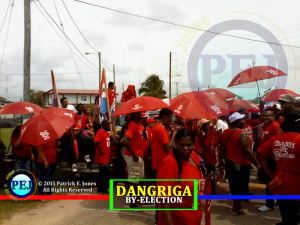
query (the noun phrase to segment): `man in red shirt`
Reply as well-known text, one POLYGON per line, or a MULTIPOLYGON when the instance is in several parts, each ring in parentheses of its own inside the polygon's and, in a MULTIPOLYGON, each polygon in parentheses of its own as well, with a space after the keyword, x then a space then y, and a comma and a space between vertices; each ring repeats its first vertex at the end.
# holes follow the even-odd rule
MULTIPOLYGON (((128 174, 128 179, 144 179, 144 164, 143 157, 147 147, 145 144, 145 140, 147 140, 147 136, 144 135, 144 128, 141 124, 141 112, 130 113, 130 122, 124 136, 121 141, 125 148, 124 154, 123 155, 125 160, 127 164, 128 174)), ((128 185, 136 187, 139 182, 130 180, 128 183, 128 185)), ((130 208, 137 208, 137 204, 130 203, 130 208)))
POLYGON ((158 120, 156 124, 152 130, 152 154, 151 152, 152 160, 152 169, 158 171, 162 165, 164 160, 169 154, 174 142, 174 138, 176 134, 177 130, 173 130, 171 140, 170 139, 167 129, 170 125, 172 120, 172 116, 173 114, 171 110, 167 108, 165 108, 160 110, 158 120))
POLYGON ((102 124, 102 129, 98 130, 98 131, 95 137, 94 141, 96 145, 95 152, 95 157, 94 162, 98 164, 99 164, 99 172, 97 186, 97 192, 101 192, 106 193, 108 192, 109 182, 109 175, 110 153, 110 134, 108 131, 110 130, 109 126, 110 122, 106 119, 102 121, 101 126, 102 124))
MULTIPOLYGON (((268 140, 279 133, 280 131, 280 125, 276 122, 274 120, 274 112, 270 109, 266 109, 262 114, 262 119, 263 125, 262 124, 263 132, 260 142, 260 146, 262 145, 268 140)), ((267 199, 265 205, 262 206, 257 209, 262 212, 270 211, 274 209, 274 199, 267 199)), ((271 181, 272 178, 265 174, 261 172, 262 174, 259 175, 264 183, 266 184, 266 194, 268 195, 272 195, 272 191, 270 191, 267 184, 271 181)), ((273 159, 272 161, 274 162, 270 162, 270 164, 273 164, 273 170, 276 170, 276 165, 273 159)))
MULTIPOLYGON (((231 115, 228 119, 230 124, 230 129, 225 130, 222 136, 221 141, 219 161, 219 164, 222 168, 224 164, 223 159, 227 158, 226 159, 225 169, 228 179, 229 183, 230 191, 232 195, 244 195, 248 194, 248 189, 250 174, 250 166, 252 162, 258 169, 260 167, 259 163, 253 154, 249 143, 249 139, 247 135, 243 130, 245 127, 245 121, 244 119, 245 115, 237 112, 231 115)), ((241 200, 233 200, 232 215, 243 215, 247 212, 241 208, 241 200)))
MULTIPOLYGON (((291 116, 287 115, 284 120, 293 120, 290 125, 284 133, 281 133, 271 138, 258 149, 258 157, 265 173, 272 177, 272 181, 268 185, 273 194, 278 195, 300 195, 300 133, 300 117, 296 115, 291 116), (268 158, 273 158, 276 162, 276 171, 272 170, 268 158)), ((300 212, 300 200, 277 200, 281 214, 282 222, 277 224, 284 225, 288 224, 291 225, 297 225, 298 216, 300 212)))

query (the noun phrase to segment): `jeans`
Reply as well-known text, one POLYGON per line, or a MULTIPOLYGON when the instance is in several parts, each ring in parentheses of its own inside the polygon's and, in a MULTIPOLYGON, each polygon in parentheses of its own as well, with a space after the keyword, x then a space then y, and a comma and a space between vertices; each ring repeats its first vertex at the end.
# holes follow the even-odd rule
POLYGON ((79 132, 81 133, 77 135, 78 143, 78 144, 80 147, 80 149, 78 150, 82 151, 78 153, 82 156, 91 155, 91 153, 94 149, 94 138, 92 137, 87 137, 82 133, 84 132, 79 132))
POLYGON ((106 192, 108 191, 109 183, 109 164, 99 164, 99 173, 97 183, 97 191, 100 192, 106 192))
POLYGON ((17 158, 16 162, 14 166, 14 170, 24 169, 25 170, 30 171, 30 157, 26 158, 28 157, 17 157, 17 158))
POLYGON ((63 160, 67 160, 68 161, 72 164, 73 163, 77 163, 77 159, 74 151, 73 140, 71 135, 64 134, 60 139, 61 145, 61 147, 62 151, 61 151, 63 158, 63 160))
POLYGON ((39 195, 44 195, 44 193, 48 195, 51 195, 51 190, 52 186, 50 185, 44 186, 44 182, 47 181, 49 182, 53 180, 52 179, 54 173, 56 169, 56 163, 53 164, 49 164, 48 168, 46 170, 44 163, 38 163, 38 168, 40 172, 39 182, 37 182, 41 184, 39 185, 38 186, 38 191, 39 195))

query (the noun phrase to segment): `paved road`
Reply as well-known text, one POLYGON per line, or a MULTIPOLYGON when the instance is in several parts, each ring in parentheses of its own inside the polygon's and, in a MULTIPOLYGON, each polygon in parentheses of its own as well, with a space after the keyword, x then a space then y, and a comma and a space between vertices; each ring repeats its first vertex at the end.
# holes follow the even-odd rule
MULTIPOLYGON (((50 201, 38 208, 16 214, 10 219, 1 223, 4 225, 41 225, 66 225, 70 224, 75 225, 104 225, 108 224, 125 225, 154 225, 154 211, 144 211, 140 212, 126 211, 109 211, 109 201, 50 201)), ((261 206, 265 202, 262 200, 252 200, 249 202, 242 202, 243 208, 248 209, 248 213, 243 216, 230 216, 231 200, 212 200, 212 225, 235 225, 239 224, 246 225, 273 225, 281 221, 278 207, 275 207, 274 211, 262 213, 257 211, 257 207, 261 206)), ((264 185, 260 184, 256 181, 254 171, 251 177, 250 190, 256 194, 264 194, 264 185)), ((222 183, 217 186, 217 194, 228 194, 228 183, 222 183)), ((205 224, 203 220, 201 224, 205 224)))

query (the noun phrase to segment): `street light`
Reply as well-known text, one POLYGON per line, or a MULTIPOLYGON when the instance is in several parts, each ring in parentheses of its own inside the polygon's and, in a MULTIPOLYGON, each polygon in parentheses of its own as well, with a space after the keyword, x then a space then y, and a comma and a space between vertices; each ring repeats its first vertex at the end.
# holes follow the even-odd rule
POLYGON ((99 90, 102 88, 100 86, 102 85, 100 84, 101 82, 101 52, 95 53, 91 53, 87 52, 84 54, 88 55, 91 54, 98 55, 99 63, 99 90))

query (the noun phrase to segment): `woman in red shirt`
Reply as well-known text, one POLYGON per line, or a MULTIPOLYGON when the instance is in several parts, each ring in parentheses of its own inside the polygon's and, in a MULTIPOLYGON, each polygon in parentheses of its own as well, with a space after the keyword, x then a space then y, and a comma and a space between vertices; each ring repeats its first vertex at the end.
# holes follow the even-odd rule
POLYGON ((49 195, 51 194, 51 189, 52 185, 48 185, 52 180, 52 178, 56 168, 56 155, 58 151, 56 141, 50 141, 46 143, 38 146, 37 148, 39 155, 37 162, 38 162, 38 168, 40 172, 39 183, 38 187, 38 191, 39 195, 43 195, 45 193, 49 195), (45 183, 48 183, 46 186, 45 183))
POLYGON ((95 135, 95 133, 93 127, 93 119, 91 114, 91 110, 90 107, 85 107, 84 112, 85 116, 86 114, 87 120, 87 128, 83 130, 85 131, 82 132, 86 132, 89 136, 94 137, 95 135))
MULTIPOLYGON (((157 179, 197 179, 199 184, 203 184, 205 180, 202 173, 200 169, 200 159, 197 155, 193 150, 195 141, 195 137, 192 131, 188 129, 183 129, 178 131, 175 137, 175 146, 170 154, 165 159, 162 166, 159 170, 158 174, 157 179)), ((199 225, 202 217, 202 213, 201 200, 198 200, 198 210, 189 210, 179 211, 175 210, 169 211, 167 210, 159 211, 158 224, 159 225, 165 224, 170 225, 199 225)), ((161 204, 161 208, 194 208, 194 201, 192 196, 190 197, 183 197, 182 203, 165 203, 161 204)), ((156 185, 165 186, 175 186, 179 185, 184 186, 189 186, 192 193, 194 189, 194 183, 191 181, 158 181, 156 185)), ((204 189, 203 185, 198 185, 198 194, 203 194, 204 189)))

